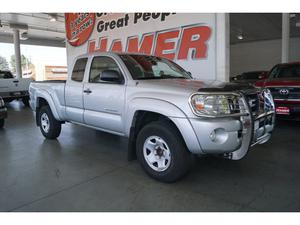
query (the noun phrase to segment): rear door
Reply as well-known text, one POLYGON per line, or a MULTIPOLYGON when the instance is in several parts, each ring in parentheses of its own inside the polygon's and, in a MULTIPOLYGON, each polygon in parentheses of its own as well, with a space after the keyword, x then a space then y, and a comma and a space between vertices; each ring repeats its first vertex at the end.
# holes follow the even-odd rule
POLYGON ((123 74, 120 66, 117 61, 113 58, 109 56, 96 56, 91 60, 90 70, 88 75, 89 79, 84 85, 84 96, 83 94, 85 112, 84 110, 84 120, 85 124, 102 129, 116 133, 124 133, 123 122, 123 116, 125 101, 125 83, 116 83, 101 81, 101 79, 97 79, 101 76, 102 71, 107 70, 115 70, 119 72, 121 80, 126 80, 123 74))
POLYGON ((88 59, 88 58, 84 57, 86 58, 79 58, 75 63, 71 76, 68 76, 68 79, 65 88, 65 93, 66 111, 67 119, 74 122, 83 123, 83 113, 84 109, 83 102, 83 84, 84 76, 86 72, 86 67, 88 59))

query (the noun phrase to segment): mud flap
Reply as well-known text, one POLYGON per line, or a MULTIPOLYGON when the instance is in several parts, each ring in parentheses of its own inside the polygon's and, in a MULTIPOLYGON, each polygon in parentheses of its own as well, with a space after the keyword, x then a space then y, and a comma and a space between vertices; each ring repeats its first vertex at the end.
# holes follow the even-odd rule
POLYGON ((130 129, 130 133, 128 145, 128 150, 127 157, 128 161, 132 161, 137 159, 136 152, 136 140, 135 127, 131 127, 130 129))

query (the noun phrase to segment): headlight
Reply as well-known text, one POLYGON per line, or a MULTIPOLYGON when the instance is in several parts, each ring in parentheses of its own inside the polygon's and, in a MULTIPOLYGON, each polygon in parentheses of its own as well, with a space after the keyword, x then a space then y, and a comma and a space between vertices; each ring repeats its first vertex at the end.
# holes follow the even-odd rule
POLYGON ((190 97, 190 104, 193 112, 198 116, 216 117, 221 116, 225 116, 237 113, 240 113, 240 107, 239 96, 231 94, 195 94, 190 97))
POLYGON ((0 107, 6 106, 5 105, 5 104, 3 100, 4 99, 0 99, 0 107))

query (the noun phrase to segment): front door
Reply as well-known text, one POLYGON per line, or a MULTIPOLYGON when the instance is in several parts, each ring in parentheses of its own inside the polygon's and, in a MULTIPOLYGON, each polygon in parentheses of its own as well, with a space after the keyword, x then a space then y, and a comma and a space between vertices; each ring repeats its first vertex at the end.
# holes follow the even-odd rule
POLYGON ((123 118, 125 95, 125 87, 124 82, 113 82, 105 81, 101 80, 101 75, 103 71, 108 70, 114 70, 118 72, 120 76, 120 81, 124 81, 124 77, 121 72, 121 70, 115 59, 107 56, 95 56, 92 61, 90 68, 89 79, 84 85, 84 93, 83 97, 84 103, 84 123, 88 125, 109 131, 122 134, 124 131, 123 123, 124 124, 123 118))

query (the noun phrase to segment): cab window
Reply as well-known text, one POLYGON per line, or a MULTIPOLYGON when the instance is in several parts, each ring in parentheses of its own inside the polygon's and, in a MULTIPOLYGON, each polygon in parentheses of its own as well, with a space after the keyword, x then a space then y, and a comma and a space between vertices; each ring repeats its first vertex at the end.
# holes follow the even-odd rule
POLYGON ((87 58, 81 58, 77 60, 74 66, 72 73, 71 80, 78 82, 82 82, 84 77, 85 68, 87 63, 87 58))
POLYGON ((107 70, 111 70, 116 71, 118 72, 120 80, 123 80, 123 76, 122 75, 119 67, 115 61, 115 60, 109 57, 105 56, 98 56, 93 59, 90 71, 89 82, 92 83, 106 83, 105 81, 101 80, 101 76, 103 71, 107 70))

